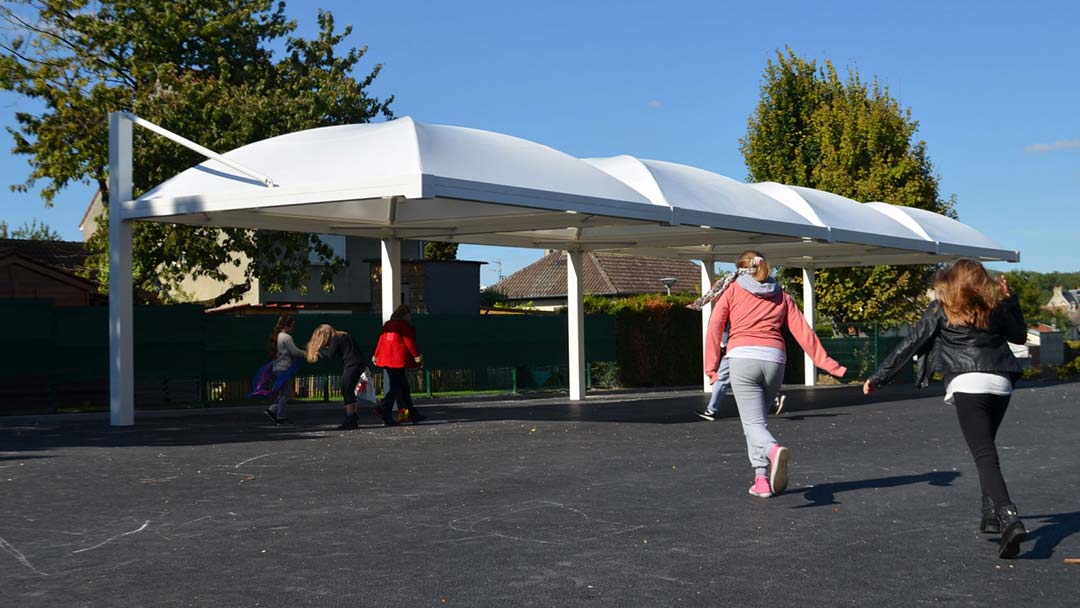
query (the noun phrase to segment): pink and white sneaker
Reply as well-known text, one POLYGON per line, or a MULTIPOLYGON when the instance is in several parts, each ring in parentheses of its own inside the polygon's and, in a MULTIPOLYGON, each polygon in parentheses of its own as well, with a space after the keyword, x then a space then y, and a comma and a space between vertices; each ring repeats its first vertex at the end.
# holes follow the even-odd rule
POLYGON ((770 465, 769 474, 769 483, 773 493, 776 494, 782 493, 786 488, 788 484, 788 480, 787 467, 790 453, 788 449, 779 445, 774 445, 769 454, 770 465))
POLYGON ((768 478, 764 476, 757 476, 755 479, 754 485, 749 488, 749 494, 763 498, 767 498, 773 496, 768 478))

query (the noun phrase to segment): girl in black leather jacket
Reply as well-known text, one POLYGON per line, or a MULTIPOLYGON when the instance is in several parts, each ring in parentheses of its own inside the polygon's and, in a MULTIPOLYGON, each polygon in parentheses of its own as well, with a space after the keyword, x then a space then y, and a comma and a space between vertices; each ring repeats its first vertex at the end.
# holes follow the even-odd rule
POLYGON ((917 379, 920 386, 925 386, 934 372, 943 373, 946 384, 946 401, 955 406, 962 431, 976 464, 983 496, 980 532, 1001 533, 999 557, 1014 558, 1027 532, 1009 495, 1000 468, 995 438, 1009 403, 1014 383, 1022 370, 1007 343, 1025 344, 1027 335, 1026 325, 1016 299, 1003 276, 996 284, 980 263, 969 259, 961 259, 938 274, 934 286, 937 297, 906 339, 887 357, 864 384, 864 395, 891 380, 915 356, 919 357, 917 379))

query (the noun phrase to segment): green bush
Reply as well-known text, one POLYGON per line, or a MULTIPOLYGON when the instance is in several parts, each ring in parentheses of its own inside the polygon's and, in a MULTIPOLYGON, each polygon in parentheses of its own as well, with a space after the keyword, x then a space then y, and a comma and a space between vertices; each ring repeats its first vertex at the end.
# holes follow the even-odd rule
MULTIPOLYGON (((589 314, 613 314, 616 319, 617 372, 618 385, 631 387, 692 385, 700 381, 702 372, 701 345, 701 313, 685 308, 694 298, 688 295, 643 295, 626 298, 611 299, 588 295, 585 300, 585 311, 589 314)), ((597 385, 597 377, 592 380, 597 385)))
POLYGON ((1074 341, 1066 340, 1064 344, 1064 359, 1068 362, 1075 362, 1076 358, 1080 358, 1080 340, 1074 341))
POLYGON ((619 365, 615 362, 590 362, 590 384, 592 388, 612 389, 621 387, 619 380, 619 365))

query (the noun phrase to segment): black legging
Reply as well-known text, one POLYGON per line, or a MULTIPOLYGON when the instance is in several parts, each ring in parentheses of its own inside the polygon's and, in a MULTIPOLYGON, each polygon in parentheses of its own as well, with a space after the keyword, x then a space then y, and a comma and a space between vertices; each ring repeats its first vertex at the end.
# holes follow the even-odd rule
POLYGON ((384 368, 388 376, 389 382, 389 386, 386 392, 383 403, 384 412, 389 415, 396 401, 399 408, 407 408, 415 415, 419 413, 413 404, 409 385, 405 369, 399 368, 384 368))
POLYGON ((345 405, 354 405, 357 401, 355 389, 363 372, 363 368, 354 366, 344 367, 341 378, 341 390, 343 399, 345 405))
POLYGON ((995 440, 997 432, 1007 409, 1011 397, 1006 395, 954 393, 953 398, 961 429, 977 467, 981 489, 983 494, 992 498, 997 506, 1012 503, 1001 470, 995 440))

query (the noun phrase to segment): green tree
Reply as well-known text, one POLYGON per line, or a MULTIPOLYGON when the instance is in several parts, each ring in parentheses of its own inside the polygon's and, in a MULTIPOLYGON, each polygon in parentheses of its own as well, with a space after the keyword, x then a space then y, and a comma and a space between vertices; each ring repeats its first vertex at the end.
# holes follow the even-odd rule
POLYGON ((1030 323, 1036 322, 1045 316, 1047 311, 1042 308, 1047 302, 1041 298, 1036 275, 1037 273, 1017 269, 1004 273, 1011 289, 1017 296, 1020 307, 1026 321, 1030 323))
POLYGON ((489 287, 480 291, 480 308, 494 308, 500 305, 504 304, 508 301, 508 297, 492 287, 489 287))
MULTIPOLYGON (((0 13, 10 26, 0 42, 0 88, 40 101, 41 112, 17 112, 13 153, 27 155, 32 169, 27 179, 12 188, 24 191, 41 179, 45 204, 51 205, 57 193, 72 183, 95 183, 107 197, 107 112, 124 109, 187 136, 212 149, 223 152, 251 142, 302 129, 391 118, 390 101, 369 96, 367 90, 381 70, 378 64, 359 80, 352 75, 367 47, 338 51, 352 27, 337 32, 330 12, 318 12, 319 32, 311 39, 294 36, 296 23, 285 18, 283 1, 259 0, 18 0, 0 5, 0 13)), ((246 266, 246 282, 221 298, 224 302, 242 294, 256 277, 273 290, 301 287, 308 274, 309 252, 314 252, 323 266, 321 278, 325 288, 345 263, 315 235, 140 223, 134 229, 135 287, 150 293, 173 290, 185 277, 223 278, 222 265, 246 266)), ((141 129, 135 129, 135 196, 203 159, 191 151, 141 129)), ((89 242, 89 271, 107 271, 107 216, 89 242)))
POLYGON ((426 260, 449 261, 457 260, 458 243, 427 241, 424 244, 424 256, 426 260))
POLYGON ((0 220, 0 238, 5 238, 31 240, 44 240, 51 241, 62 240, 59 234, 46 224, 35 219, 30 222, 24 223, 21 227, 10 230, 6 222, 0 220))
MULTIPOLYGON (((855 68, 843 80, 828 59, 822 64, 798 56, 788 47, 766 63, 757 107, 748 121, 747 135, 739 141, 751 182, 772 181, 820 189, 861 201, 881 201, 920 208, 955 216, 953 198, 942 200, 924 141, 915 139, 918 124, 878 81, 864 82, 855 68)), ((921 311, 934 266, 873 267, 818 269, 816 291, 818 311, 837 326, 845 322, 879 322, 884 328, 915 318, 921 311)), ((794 294, 801 294, 801 274, 789 268, 781 273, 781 279, 794 294)))

